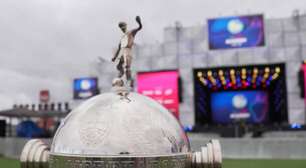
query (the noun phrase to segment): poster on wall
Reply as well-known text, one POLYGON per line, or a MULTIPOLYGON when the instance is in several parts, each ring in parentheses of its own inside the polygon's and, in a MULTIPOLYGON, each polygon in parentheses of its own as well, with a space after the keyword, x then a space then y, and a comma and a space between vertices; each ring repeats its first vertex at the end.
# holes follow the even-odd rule
POLYGON ((210 19, 208 21, 209 48, 212 50, 219 49, 239 48, 252 47, 263 46, 265 45, 264 28, 264 22, 263 15, 249 15, 247 16, 236 16, 220 18, 210 19))
POLYGON ((174 70, 175 71, 169 71, 147 72, 141 72, 137 74, 137 89, 138 93, 139 93, 152 98, 161 104, 171 112, 172 112, 177 119, 179 119, 179 105, 178 82, 179 76, 178 71, 174 70))

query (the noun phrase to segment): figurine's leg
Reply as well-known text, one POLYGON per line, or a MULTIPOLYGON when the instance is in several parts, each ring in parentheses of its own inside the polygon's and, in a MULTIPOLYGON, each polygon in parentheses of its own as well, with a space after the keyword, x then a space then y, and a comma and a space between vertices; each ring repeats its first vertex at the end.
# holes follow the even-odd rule
POLYGON ((118 77, 121 78, 124 74, 124 70, 123 66, 124 62, 124 58, 122 57, 121 57, 117 66, 117 68, 119 72, 119 73, 118 77))
POLYGON ((129 83, 131 84, 132 77, 131 74, 131 70, 132 56, 130 55, 126 55, 126 64, 125 68, 126 72, 126 77, 127 81, 131 82, 129 83))

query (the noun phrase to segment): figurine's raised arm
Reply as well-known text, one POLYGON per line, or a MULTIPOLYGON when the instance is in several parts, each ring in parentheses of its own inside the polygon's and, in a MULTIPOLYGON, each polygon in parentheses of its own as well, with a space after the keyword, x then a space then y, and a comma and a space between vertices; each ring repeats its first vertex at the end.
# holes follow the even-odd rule
POLYGON ((138 16, 136 16, 136 21, 138 24, 138 28, 132 30, 132 35, 135 36, 140 29, 141 31, 142 27, 141 18, 138 16))

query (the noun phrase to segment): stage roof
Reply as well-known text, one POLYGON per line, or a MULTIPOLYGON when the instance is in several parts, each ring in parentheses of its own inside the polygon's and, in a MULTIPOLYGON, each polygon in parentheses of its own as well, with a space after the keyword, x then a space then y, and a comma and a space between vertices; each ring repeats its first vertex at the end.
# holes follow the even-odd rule
POLYGON ((16 108, 18 109, 14 109, 4 110, 0 111, 0 116, 15 118, 21 118, 36 117, 41 118, 58 117, 64 117, 70 112, 58 111, 45 110, 41 111, 35 111, 24 108, 16 108))

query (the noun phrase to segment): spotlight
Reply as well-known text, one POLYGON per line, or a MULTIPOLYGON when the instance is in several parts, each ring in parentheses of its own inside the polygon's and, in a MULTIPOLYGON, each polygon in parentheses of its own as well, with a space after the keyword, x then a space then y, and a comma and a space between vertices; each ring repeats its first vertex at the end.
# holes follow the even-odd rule
POLYGON ((207 80, 202 77, 199 79, 206 87, 207 83, 207 80))
POLYGON ((207 73, 208 76, 212 76, 212 71, 209 70, 207 73))
POLYGON ((197 75, 199 78, 203 76, 203 73, 202 72, 198 72, 197 75))
POLYGON ((234 75, 235 74, 235 70, 233 69, 230 70, 230 75, 234 75))
POLYGON ((270 75, 266 73, 265 75, 264 73, 264 77, 266 80, 269 76, 270 75))
POLYGON ((246 74, 246 69, 244 68, 241 70, 242 74, 246 74))
POLYGON ((212 76, 208 76, 208 78, 211 82, 215 81, 215 78, 212 76))
POLYGON ((275 73, 272 77, 272 78, 274 81, 277 77, 278 79, 279 74, 278 76, 278 73, 275 73))
POLYGON ((276 67, 275 70, 276 73, 280 73, 281 70, 280 67, 276 67))
POLYGON ((258 74, 258 69, 256 68, 254 68, 253 71, 254 74, 258 74))
POLYGON ((218 76, 223 76, 223 71, 221 70, 219 70, 218 74, 220 75, 218 76))
POLYGON ((265 68, 265 73, 269 73, 270 72, 270 68, 268 67, 265 68))

